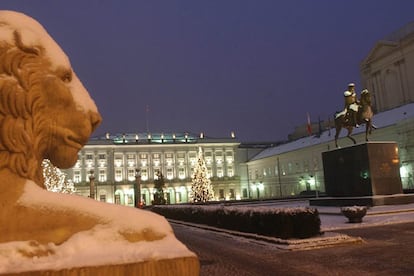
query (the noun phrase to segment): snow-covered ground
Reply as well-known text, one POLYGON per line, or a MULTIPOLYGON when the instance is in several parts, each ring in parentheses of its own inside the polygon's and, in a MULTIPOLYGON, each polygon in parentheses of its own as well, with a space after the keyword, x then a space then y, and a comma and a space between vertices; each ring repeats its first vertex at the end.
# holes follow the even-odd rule
POLYGON ((322 223, 321 227, 323 231, 333 231, 341 229, 354 228, 366 227, 398 223, 410 222, 414 221, 414 204, 406 204, 402 205, 395 205, 375 206, 368 209, 367 215, 363 219, 363 223, 349 223, 347 219, 340 212, 340 207, 317 207, 320 213, 321 223, 322 223), (337 211, 339 214, 330 214, 326 211, 337 211))

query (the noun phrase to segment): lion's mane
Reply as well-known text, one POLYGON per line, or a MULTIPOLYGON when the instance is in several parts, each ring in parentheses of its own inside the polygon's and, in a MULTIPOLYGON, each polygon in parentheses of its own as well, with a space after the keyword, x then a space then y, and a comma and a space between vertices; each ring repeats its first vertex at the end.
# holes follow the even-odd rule
POLYGON ((39 112, 45 105, 45 101, 42 92, 40 84, 43 78, 50 74, 50 63, 44 55, 44 50, 41 46, 31 47, 27 47, 23 45, 19 33, 14 31, 14 43, 0 42, 0 169, 7 168, 21 177, 33 180, 41 186, 42 181, 41 164, 48 141, 44 117, 46 114, 39 112))

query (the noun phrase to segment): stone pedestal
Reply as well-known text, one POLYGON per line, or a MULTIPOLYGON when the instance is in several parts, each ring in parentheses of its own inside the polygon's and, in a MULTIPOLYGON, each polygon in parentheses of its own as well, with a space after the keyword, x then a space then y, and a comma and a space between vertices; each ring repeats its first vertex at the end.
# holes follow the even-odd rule
MULTIPOLYGON (((399 162, 398 147, 395 142, 369 142, 330 151, 322 153, 326 194, 331 198, 320 199, 312 201, 311 205, 333 205, 342 206, 351 203, 356 204, 360 201, 361 205, 375 205, 375 199, 381 198, 388 199, 389 195, 403 194, 399 170, 399 162)), ((398 204, 398 200, 393 197, 394 204, 398 204)), ((385 199, 384 202, 389 202, 385 199)))
POLYGON ((110 276, 115 275, 127 275, 170 276, 197 276, 200 272, 200 266, 197 257, 182 257, 182 258, 148 261, 130 264, 109 265, 103 266, 74 268, 52 271, 54 270, 33 271, 17 273, 9 273, 6 275, 31 276, 41 276, 45 275, 52 276, 66 276, 89 275, 100 275, 104 276, 106 275, 110 276))
POLYGON ((402 194, 402 187, 399 170, 399 164, 398 147, 395 142, 367 142, 369 143, 359 144, 354 146, 323 152, 322 155, 324 171, 325 186, 327 195, 336 197, 351 196, 349 197, 362 196, 402 194))

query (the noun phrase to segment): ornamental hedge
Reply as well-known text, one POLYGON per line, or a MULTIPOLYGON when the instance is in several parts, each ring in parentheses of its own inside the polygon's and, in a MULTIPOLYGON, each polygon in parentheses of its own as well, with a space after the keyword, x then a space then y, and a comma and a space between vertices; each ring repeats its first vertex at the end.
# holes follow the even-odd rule
POLYGON ((241 207, 211 206, 190 205, 169 205, 165 206, 151 206, 152 211, 171 219, 212 226, 214 227, 267 236, 285 239, 294 238, 302 239, 316 236, 321 234, 320 227, 321 223, 317 209, 308 207, 286 208, 265 208, 257 207, 253 208, 241 207))

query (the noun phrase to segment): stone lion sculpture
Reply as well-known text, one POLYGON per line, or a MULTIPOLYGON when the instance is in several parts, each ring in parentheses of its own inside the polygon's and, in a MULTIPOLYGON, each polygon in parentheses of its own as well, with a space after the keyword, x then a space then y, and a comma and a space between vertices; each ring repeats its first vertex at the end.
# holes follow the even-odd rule
POLYGON ((41 165, 43 159, 48 158, 56 167, 67 168, 73 166, 77 159, 77 153, 88 140, 91 133, 100 122, 101 118, 94 103, 72 69, 67 57, 55 42, 49 37, 40 24, 28 17, 5 11, 0 13, 0 118, 0 178, 1 200, 7 207, 1 209, 1 220, 10 222, 6 225, 1 222, 0 242, 27 238, 37 231, 36 228, 47 230, 38 232, 46 237, 39 237, 38 241, 45 242, 51 237, 53 242, 60 243, 77 228, 91 227, 96 222, 92 220, 79 226, 62 227, 64 223, 60 215, 42 218, 41 211, 16 206, 16 202, 23 191, 23 187, 27 178, 43 188, 43 179, 41 165), (60 235, 50 235, 52 221, 56 226, 60 235), (30 230, 21 226, 22 220, 31 225, 30 230), (35 221, 27 221, 31 217, 35 221))
MULTIPOLYGON (((106 204, 77 196, 51 193, 44 189, 41 162, 47 158, 58 168, 69 168, 76 163, 79 151, 88 140, 92 132, 102 120, 93 101, 73 70, 66 55, 38 22, 23 14, 10 11, 0 11, 0 241, 0 245, 14 241, 30 241, 30 249, 16 250, 20 255, 40 257, 53 254, 57 245, 65 243, 75 235, 86 233, 90 236, 109 235, 111 241, 118 239, 123 242, 134 243, 141 241, 159 241, 172 235, 172 229, 164 218, 149 212, 121 206, 106 204), (48 247, 51 243, 56 247, 48 247)), ((189 256, 197 261, 192 252, 189 256)))

